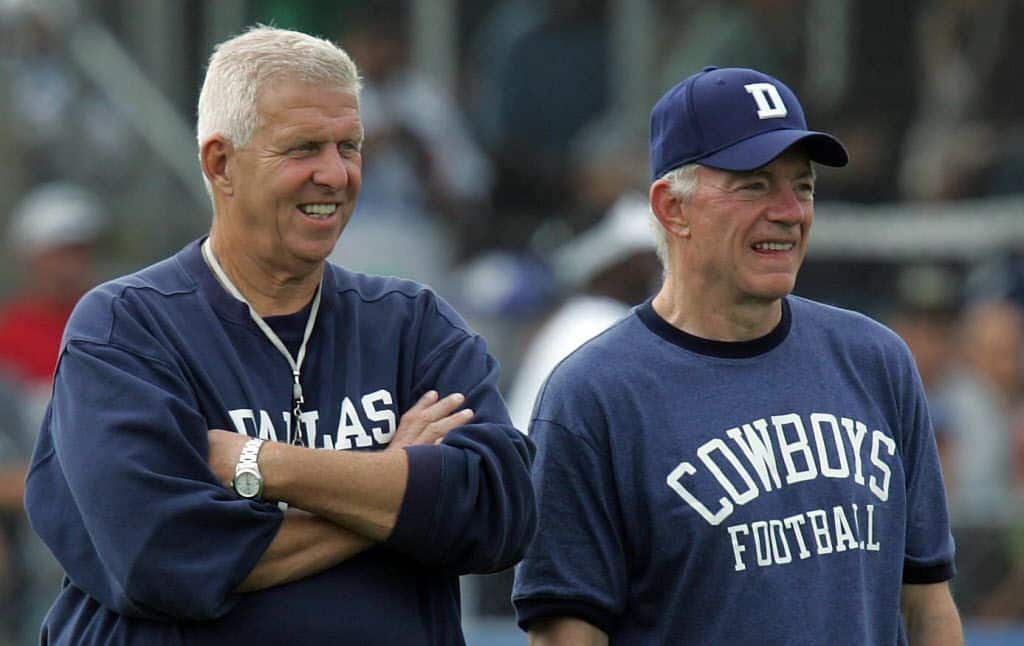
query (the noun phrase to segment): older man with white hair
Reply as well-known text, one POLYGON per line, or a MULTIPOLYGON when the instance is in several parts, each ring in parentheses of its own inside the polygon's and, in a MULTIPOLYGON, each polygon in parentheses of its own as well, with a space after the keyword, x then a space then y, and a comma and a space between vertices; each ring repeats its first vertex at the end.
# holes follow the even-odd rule
POLYGON ((461 644, 458 574, 498 570, 518 561, 534 531, 535 517, 528 471, 533 446, 512 427, 497 389, 498 368, 481 340, 450 307, 427 288, 408 281, 362 275, 325 262, 353 212, 360 187, 362 138, 358 73, 346 53, 330 42, 287 30, 259 27, 219 45, 211 59, 199 101, 199 157, 215 210, 210 234, 156 265, 99 287, 84 298, 68 323, 51 404, 28 478, 26 502, 31 522, 66 570, 67 580, 43 626, 43 642, 54 644, 136 643, 141 644, 461 644))
POLYGON ((895 334, 867 317, 792 296, 814 217, 815 163, 845 166, 848 154, 835 137, 809 130, 796 95, 779 80, 749 68, 707 68, 672 87, 651 111, 651 204, 666 272, 659 293, 606 332, 581 347, 554 370, 538 398, 529 433, 538 448, 535 470, 540 530, 517 572, 514 595, 519 621, 535 646, 629 644, 899 644, 952 646, 962 644, 960 622, 948 588, 954 553, 938 458, 924 394, 910 353, 895 334))

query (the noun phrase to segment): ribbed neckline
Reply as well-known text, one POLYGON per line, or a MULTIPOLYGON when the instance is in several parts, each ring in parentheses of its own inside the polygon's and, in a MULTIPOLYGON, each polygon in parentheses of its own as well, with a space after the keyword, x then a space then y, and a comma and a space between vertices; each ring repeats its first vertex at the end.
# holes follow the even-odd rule
POLYGON ((736 359, 755 357, 768 352, 783 342, 790 331, 792 317, 788 299, 782 299, 782 316, 778 325, 769 333, 761 337, 747 341, 731 342, 706 339, 690 334, 673 326, 662 318, 653 307, 653 297, 637 307, 636 312, 638 316, 648 329, 670 343, 695 353, 714 357, 736 359))

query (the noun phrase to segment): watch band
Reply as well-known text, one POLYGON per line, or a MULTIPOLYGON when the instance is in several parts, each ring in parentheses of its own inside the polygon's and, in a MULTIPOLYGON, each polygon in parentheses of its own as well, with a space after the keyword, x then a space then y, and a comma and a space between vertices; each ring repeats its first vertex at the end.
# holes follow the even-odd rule
POLYGON ((259 438, 250 438, 242 448, 236 468, 236 474, 243 470, 254 470, 257 474, 259 473, 258 462, 258 456, 264 442, 264 440, 259 438))
POLYGON ((245 499, 260 500, 263 488, 263 482, 258 463, 258 456, 264 440, 257 438, 251 438, 243 445, 236 468, 235 475, 232 481, 232 487, 237 495, 245 499))

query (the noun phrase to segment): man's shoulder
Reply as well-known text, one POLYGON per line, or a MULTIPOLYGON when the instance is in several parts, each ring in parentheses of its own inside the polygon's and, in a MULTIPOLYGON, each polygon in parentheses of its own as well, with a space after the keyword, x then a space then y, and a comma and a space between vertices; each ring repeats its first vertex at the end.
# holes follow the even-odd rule
POLYGON ((427 285, 409 279, 357 272, 328 262, 327 270, 333 273, 332 288, 336 299, 343 304, 356 308, 373 320, 377 317, 398 317, 422 324, 433 321, 474 334, 467 323, 448 302, 427 285))
POLYGON ((614 380, 622 377, 626 369, 635 362, 637 349, 646 336, 645 329, 634 314, 629 314, 583 343, 564 358, 552 369, 548 379, 548 386, 561 390, 575 390, 581 387, 590 388, 600 388, 600 385, 610 379, 614 380))
POLYGON ((107 281, 93 288, 82 297, 74 309, 68 322, 65 338, 76 338, 95 341, 104 341, 108 339, 116 319, 136 310, 141 307, 146 308, 160 307, 162 302, 171 297, 196 291, 197 285, 181 266, 176 256, 171 256, 139 270, 107 281))
POLYGON ((903 344, 898 335, 882 323, 863 313, 795 296, 789 296, 788 301, 792 309, 794 323, 802 328, 833 336, 845 342, 855 344, 903 344))
POLYGON ((415 281, 397 277, 364 273, 356 271, 328 262, 327 269, 333 272, 336 293, 343 298, 350 298, 369 303, 376 302, 391 298, 397 302, 412 301, 423 298, 436 298, 436 294, 429 286, 415 281))
POLYGON ((884 324, 862 313, 791 296, 790 303, 793 310, 793 331, 801 348, 813 348, 822 355, 845 357, 864 368, 873 367, 890 374, 907 372, 914 363, 910 350, 903 339, 884 324))

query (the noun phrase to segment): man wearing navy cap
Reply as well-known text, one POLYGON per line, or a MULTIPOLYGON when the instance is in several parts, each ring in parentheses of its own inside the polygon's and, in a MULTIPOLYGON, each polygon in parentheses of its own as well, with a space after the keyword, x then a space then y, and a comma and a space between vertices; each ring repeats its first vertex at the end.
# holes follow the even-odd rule
POLYGON ((909 351, 894 333, 868 318, 791 295, 813 222, 815 175, 811 162, 844 167, 848 153, 833 136, 808 130, 798 98, 780 81, 754 70, 708 68, 671 88, 652 110, 650 151, 653 180, 649 195, 666 276, 660 292, 619 323, 580 348, 552 372, 534 407, 530 433, 539 450, 532 470, 539 508, 540 532, 518 569, 513 596, 520 623, 535 644, 963 644, 962 632, 947 582, 954 575, 953 548, 936 449, 922 387, 909 351))

